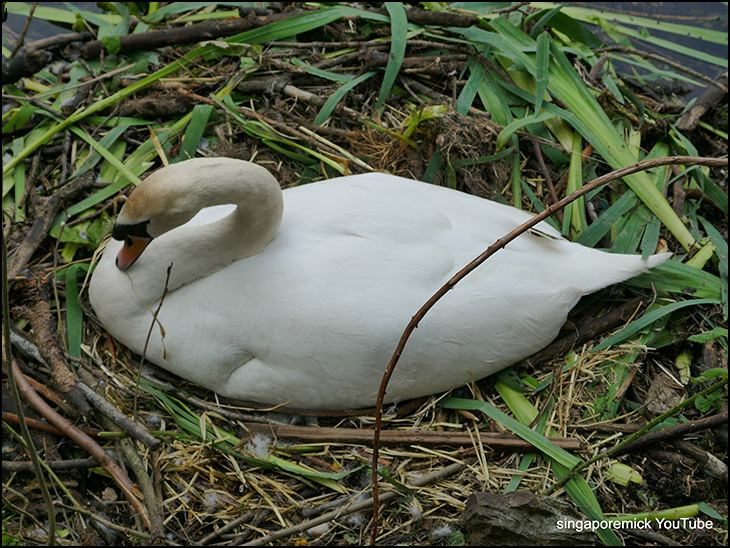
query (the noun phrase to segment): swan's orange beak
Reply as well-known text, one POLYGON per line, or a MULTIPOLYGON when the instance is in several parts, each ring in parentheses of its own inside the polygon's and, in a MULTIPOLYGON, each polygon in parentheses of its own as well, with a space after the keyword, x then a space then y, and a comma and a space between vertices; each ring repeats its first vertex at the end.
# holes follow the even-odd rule
POLYGON ((124 246, 119 253, 116 259, 116 267, 123 271, 130 267, 135 262, 152 240, 152 238, 128 235, 124 239, 124 246))

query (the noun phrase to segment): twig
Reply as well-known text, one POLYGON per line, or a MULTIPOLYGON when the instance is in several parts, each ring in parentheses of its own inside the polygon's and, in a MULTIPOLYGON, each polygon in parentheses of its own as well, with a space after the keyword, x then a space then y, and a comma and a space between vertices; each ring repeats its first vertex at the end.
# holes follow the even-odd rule
POLYGON ((726 93, 728 92, 727 83, 723 83, 665 57, 652 53, 643 51, 625 46, 615 45, 597 49, 596 53, 615 51, 639 56, 647 59, 651 59, 659 62, 676 69, 718 88, 726 93))
MULTIPOLYGON (((547 185, 553 202, 558 202, 558 197, 554 183, 547 167, 545 163, 541 148, 538 142, 533 140, 532 143, 534 152, 537 159, 540 170, 547 185)), ((563 212, 561 211, 557 213, 558 220, 562 225, 563 219, 563 212)))
MULTIPOLYGON (((99 463, 96 459, 92 457, 75 459, 45 462, 46 466, 55 471, 70 470, 86 469, 98 467, 99 463)), ((33 472, 33 463, 25 461, 16 461, 2 460, 2 469, 7 472, 11 471, 18 472, 33 472)), ((5 414, 2 419, 5 420, 5 414)))
MULTIPOLYGON (((682 440, 671 441, 671 445, 700 464, 706 472, 721 479, 727 487, 728 479, 728 468, 726 464, 710 453, 697 447, 688 441, 682 440)), ((723 424, 727 425, 727 413, 725 413, 723 424)))
POLYGON ((127 527, 123 527, 92 512, 87 509, 82 508, 78 506, 73 506, 61 503, 57 503, 56 506, 62 508, 78 513, 81 515, 93 520, 113 530, 118 531, 127 535, 136 537, 142 539, 150 539, 150 535, 146 533, 127 527))
MULTIPOLYGON (((39 431, 50 433, 61 436, 65 436, 65 432, 49 423, 36 419, 25 417, 24 421, 29 427, 39 431)), ((17 414, 6 411, 3 411, 2 416, 2 420, 6 422, 20 424, 20 418, 17 414)), ((83 428, 82 431, 88 435, 94 437, 99 437, 101 430, 93 428, 83 428)))
MULTIPOLYGON (((158 315, 168 292, 170 276, 173 263, 170 263, 167 269, 166 278, 164 289, 156 310, 155 310, 152 321, 149 328, 143 349, 137 375, 135 384, 138 386, 140 381, 143 365, 146 357, 146 353, 151 336, 155 323, 159 323, 158 319, 158 315)), ((135 390, 133 406, 133 415, 137 418, 137 412, 138 392, 135 390)), ((161 332, 163 329, 161 323, 160 325, 161 332)))
POLYGON ((28 16, 26 20, 23 28, 20 34, 17 42, 15 46, 9 56, 9 58, 13 58, 17 53, 23 45, 26 35, 32 21, 33 21, 34 13, 37 7, 38 2, 33 2, 30 8, 28 16))
POLYGON ((55 386, 61 393, 80 413, 84 414, 90 411, 89 405, 77 386, 77 378, 69 367, 64 355, 49 301, 50 297, 46 288, 46 283, 41 276, 34 274, 29 281, 26 292, 29 300, 35 301, 31 310, 24 314, 30 322, 36 341, 38 350, 43 357, 45 363, 50 369, 53 382, 55 386))
POLYGON ((383 376, 377 399, 375 427, 373 441, 372 475, 374 508, 371 542, 374 546, 377 534, 378 500, 378 463, 379 446, 382 423, 382 410, 387 386, 410 335, 429 310, 462 279, 499 250, 531 228, 578 198, 612 181, 640 171, 666 165, 703 165, 715 167, 724 167, 728 165, 728 159, 720 159, 697 157, 675 156, 671 157, 643 160, 633 165, 609 173, 590 182, 560 201, 555 203, 496 242, 447 281, 417 312, 406 327, 383 376))
MULTIPOLYGON (((429 11, 412 7, 404 11, 409 22, 417 25, 424 26, 469 27, 478 24, 480 21, 479 17, 470 15, 463 15, 459 13, 454 13, 442 11, 429 11)), ((389 15, 388 11, 384 8, 372 9, 373 12, 385 15, 389 15)))
POLYGON ((76 386, 82 391, 85 397, 91 404, 125 432, 148 447, 153 449, 158 447, 161 442, 149 433, 146 429, 129 418, 112 405, 98 394, 91 388, 82 382, 78 382, 76 386))
POLYGON ((728 410, 715 415, 655 431, 646 434, 623 446, 612 455, 617 456, 624 454, 637 451, 647 446, 682 436, 691 433, 710 428, 714 428, 727 423, 728 419, 728 410))
MULTIPOLYGON (((340 443, 368 445, 372 439, 371 431, 358 428, 300 426, 279 424, 246 423, 245 427, 252 432, 273 436, 277 438, 292 439, 302 442, 317 443, 340 443)), ((473 438, 469 433, 445 431, 409 430, 387 430, 381 434, 381 444, 404 446, 416 445, 423 446, 473 446, 473 438)), ((534 451, 534 446, 515 435, 507 433, 479 432, 481 443, 493 451, 534 451)), ((580 440, 569 438, 550 438, 554 443, 569 451, 584 451, 587 447, 580 440)))
MULTIPOLYGON (((137 483, 143 495, 143 500, 149 516, 149 529, 152 541, 151 546, 163 544, 164 542, 160 542, 164 537, 164 532, 162 503, 156 495, 152 480, 147 472, 147 468, 135 444, 128 438, 117 440, 117 446, 125 457, 125 461, 134 474, 137 483)), ((109 417, 103 417, 103 423, 105 428, 112 427, 109 417)))
POLYGON ((677 124, 677 128, 682 131, 691 131, 696 127, 702 117, 706 112, 719 104, 727 95, 728 74, 726 70, 723 75, 718 79, 718 83, 725 86, 724 90, 718 86, 715 82, 706 88, 702 94, 682 116, 677 124))
MULTIPOLYGON (((211 40, 234 35, 256 28, 292 17, 301 13, 296 11, 290 11, 280 14, 258 17, 252 13, 244 19, 211 19, 203 22, 181 27, 147 31, 143 33, 123 35, 119 37, 119 52, 148 51, 167 46, 197 43, 206 40, 211 40)), ((96 40, 87 43, 82 50, 82 54, 85 59, 93 59, 98 57, 104 50, 103 40, 96 40)))

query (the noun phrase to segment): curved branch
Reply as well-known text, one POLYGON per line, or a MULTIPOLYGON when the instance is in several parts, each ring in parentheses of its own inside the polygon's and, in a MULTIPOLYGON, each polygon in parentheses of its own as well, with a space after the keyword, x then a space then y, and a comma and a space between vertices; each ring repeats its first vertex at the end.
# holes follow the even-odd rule
POLYGON ((496 242, 458 272, 431 297, 412 318, 403 333, 383 376, 377 399, 375 428, 373 438, 372 472, 373 494, 373 528, 371 536, 373 546, 377 534, 378 504, 378 464, 380 436, 382 424, 382 409, 387 386, 410 335, 430 309, 461 280, 495 253, 522 234, 556 212, 562 209, 578 198, 612 181, 637 172, 666 165, 701 165, 713 167, 727 167, 728 159, 721 159, 698 157, 674 156, 644 160, 630 166, 609 173, 590 182, 560 201, 555 203, 496 242))

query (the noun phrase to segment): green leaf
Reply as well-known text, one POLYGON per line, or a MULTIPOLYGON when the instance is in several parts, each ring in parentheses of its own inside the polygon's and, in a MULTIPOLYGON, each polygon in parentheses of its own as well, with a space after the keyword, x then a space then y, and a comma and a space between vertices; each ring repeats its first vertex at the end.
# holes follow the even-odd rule
POLYGON ((314 67, 303 61, 297 58, 292 58, 291 63, 296 66, 304 69, 308 73, 323 79, 343 83, 351 82, 355 77, 354 75, 337 73, 314 67))
MULTIPOLYGON (((116 14, 96 14, 86 11, 80 10, 72 5, 66 4, 63 9, 54 7, 38 5, 33 14, 34 18, 67 25, 73 25, 77 20, 77 15, 96 25, 102 25, 110 23, 116 24, 122 19, 116 14)), ((7 8, 8 12, 20 15, 30 16, 31 3, 15 2, 6 2, 2 4, 7 8)))
POLYGON ((523 119, 516 120, 505 127, 498 136, 496 142, 496 147, 499 151, 511 137, 519 130, 528 125, 541 122, 555 118, 555 115, 548 112, 544 112, 540 114, 532 115, 523 119))
POLYGON ((325 103, 320 110, 314 121, 314 125, 322 125, 330 116, 336 107, 349 91, 358 85, 376 74, 376 71, 370 71, 364 74, 363 74, 340 87, 325 103))
POLYGON ((385 6, 390 16, 391 24, 391 47, 388 60, 379 95, 374 110, 379 110, 389 97, 393 86, 398 76, 405 55, 408 27, 407 17, 402 3, 396 2, 386 2, 385 6))
POLYGON ((722 292, 722 296, 724 311, 724 315, 727 319, 728 313, 728 245, 726 240, 714 226, 703 217, 699 218, 712 243, 715 247, 715 255, 717 256, 721 282, 722 292))
POLYGON ((191 118, 185 133, 181 149, 178 157, 179 161, 195 157, 196 153, 204 134, 208 122, 215 113, 215 107, 212 105, 196 105, 193 109, 191 118))
POLYGON ((728 335, 728 329, 723 327, 718 326, 711 330, 703 332, 699 334, 692 335, 687 339, 691 341, 704 344, 705 343, 719 338, 723 338, 727 339, 728 335))
POLYGON ((606 473, 606 477, 607 479, 626 487, 630 482, 637 483, 641 483, 643 479, 640 473, 636 471, 628 465, 619 462, 615 462, 610 465, 609 469, 606 473))
POLYGON ((540 25, 548 26, 564 34, 573 40, 583 44, 591 49, 596 49, 604 45, 603 41, 584 24, 567 15, 564 11, 565 4, 561 4, 548 12, 543 11, 536 14, 540 19, 536 26, 540 25))
POLYGON ((113 36, 107 36, 102 38, 102 42, 106 50, 109 55, 116 55, 121 49, 121 41, 120 36, 115 35, 113 36))
POLYGON ((83 313, 80 305, 78 301, 78 292, 77 278, 78 274, 87 272, 89 268, 89 264, 73 264, 66 271, 66 326, 68 346, 68 352, 71 357, 76 358, 81 358, 81 345, 83 334, 83 313))
POLYGON ((706 304, 716 304, 720 302, 716 299, 697 299, 687 301, 677 302, 661 307, 645 314, 639 319, 631 323, 592 349, 593 353, 618 343, 622 342, 659 319, 680 309, 690 306, 696 306, 706 304))
MULTIPOLYGON (((552 59, 548 80, 548 90, 565 105, 566 110, 546 103, 545 109, 557 113, 580 132, 583 136, 614 169, 619 169, 635 162, 635 157, 613 125, 611 121, 577 74, 568 59, 555 42, 551 42, 552 59)), ((530 51, 536 51, 536 42, 504 18, 494 18, 490 23, 501 37, 477 28, 460 29, 454 28, 453 32, 477 41, 495 46, 515 64, 515 68, 534 75, 537 70, 537 61, 530 51)), ((695 243, 694 238, 650 179, 645 173, 637 173, 624 178, 625 182, 673 234, 685 249, 691 249, 695 243)), ((515 93, 536 102, 533 95, 515 90, 515 93)))
POLYGON ((457 99, 456 106, 456 111, 463 116, 467 115, 473 103, 480 86, 483 84, 486 72, 483 64, 478 61, 477 56, 469 58, 467 65, 469 72, 469 76, 457 99))
POLYGON ((537 40, 536 69, 535 112, 537 114, 541 112, 546 90, 548 84, 548 80, 550 60, 550 43, 551 39, 548 33, 540 33, 537 40))

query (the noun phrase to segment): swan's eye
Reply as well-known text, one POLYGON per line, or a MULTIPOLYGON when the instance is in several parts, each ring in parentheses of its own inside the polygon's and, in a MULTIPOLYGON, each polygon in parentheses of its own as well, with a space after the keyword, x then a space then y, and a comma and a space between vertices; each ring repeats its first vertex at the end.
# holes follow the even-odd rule
POLYGON ((135 224, 115 223, 112 232, 112 237, 117 240, 124 240, 127 246, 133 245, 133 241, 128 238, 135 236, 138 237, 142 237, 147 239, 151 238, 147 230, 150 220, 146 220, 135 224))

